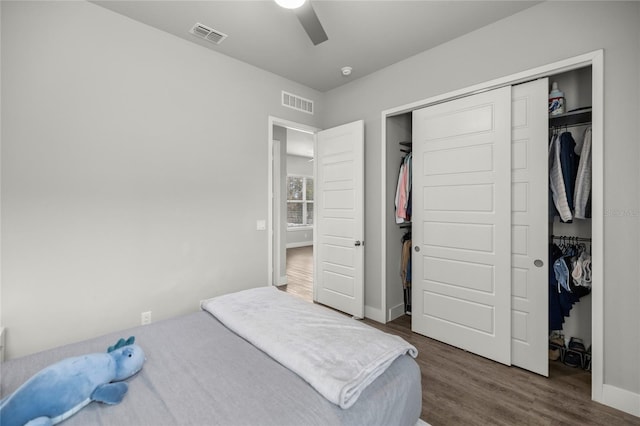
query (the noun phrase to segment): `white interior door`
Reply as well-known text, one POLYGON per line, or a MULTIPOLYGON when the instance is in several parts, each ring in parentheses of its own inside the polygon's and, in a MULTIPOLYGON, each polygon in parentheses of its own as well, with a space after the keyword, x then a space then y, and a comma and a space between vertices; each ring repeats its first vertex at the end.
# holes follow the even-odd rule
POLYGON ((511 287, 510 283, 511 229, 511 87, 505 87, 421 109, 413 113, 413 238, 414 250, 412 258, 412 330, 419 333, 505 364, 511 363, 511 287))
POLYGON ((512 306, 512 338, 511 342, 512 364, 548 377, 548 170, 547 166, 548 136, 548 115, 547 100, 548 78, 512 86, 512 254, 511 258, 512 306))
POLYGON ((315 152, 315 206, 316 210, 314 230, 314 300, 359 318, 364 317, 364 164, 364 125, 363 120, 317 132, 315 152))

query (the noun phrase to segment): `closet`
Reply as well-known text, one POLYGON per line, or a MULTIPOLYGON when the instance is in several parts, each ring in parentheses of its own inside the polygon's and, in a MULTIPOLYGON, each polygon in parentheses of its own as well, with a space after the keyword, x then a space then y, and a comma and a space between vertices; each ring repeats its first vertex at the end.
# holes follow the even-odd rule
MULTIPOLYGON (((403 156, 398 147, 399 141, 412 140, 413 171, 411 236, 412 240, 412 329, 416 332, 509 365, 515 365, 547 376, 549 363, 549 304, 550 274, 554 273, 553 265, 549 264, 550 248, 554 240, 589 251, 591 232, 590 218, 563 221, 550 214, 549 159, 549 141, 553 132, 570 132, 575 140, 582 140, 590 120, 587 108, 591 106, 591 66, 520 84, 498 88, 395 115, 386 117, 387 164, 387 199, 395 200, 399 164, 403 156), (554 81, 564 92, 566 114, 549 118, 548 95, 554 81)), ((387 306, 401 306, 405 289, 401 276, 402 241, 406 232, 397 222, 385 225, 387 265, 400 265, 396 268, 387 268, 387 306)), ((564 338, 579 337, 587 349, 591 339, 590 295, 584 295, 572 308, 562 325, 564 338)), ((391 204, 387 218, 395 218, 395 206, 391 204)), ((388 313, 391 319, 399 312, 391 308, 388 313)))
POLYGON ((550 191, 550 222, 549 226, 550 242, 550 256, 553 250, 562 250, 567 265, 568 285, 573 291, 569 295, 553 281, 549 290, 554 295, 560 292, 561 300, 565 300, 563 310, 550 298, 549 327, 551 331, 550 340, 550 360, 590 370, 591 355, 589 349, 591 345, 592 299, 590 286, 592 273, 591 262, 592 223, 591 218, 591 201, 589 188, 591 184, 591 131, 592 81, 591 68, 587 67, 551 77, 565 93, 565 113, 549 117, 549 136, 551 141, 555 135, 560 139, 568 134, 567 140, 573 147, 573 178, 567 196, 568 200, 581 205, 570 205, 570 220, 563 221, 554 204, 552 191, 550 191), (567 310, 569 315, 565 317, 558 311, 567 310), (581 183, 588 188, 584 192, 581 183), (566 301, 567 295, 571 299, 566 301))
POLYGON ((411 141, 399 141, 400 150, 403 154, 398 173, 397 184, 394 202, 395 214, 395 220, 399 227, 404 230, 401 240, 400 275, 402 283, 404 300, 404 313, 410 316, 412 299, 411 292, 412 254, 412 235, 411 224, 412 202, 412 143, 411 141))
POLYGON ((386 118, 386 138, 389 142, 385 147, 386 164, 385 169, 386 174, 389 178, 385 180, 387 199, 391 201, 385 204, 385 212, 388 220, 385 224, 384 231, 387 243, 386 252, 386 263, 393 266, 386 268, 385 283, 385 294, 386 304, 389 308, 385 315, 388 320, 411 313, 411 304, 410 290, 404 285, 403 270, 403 261, 402 257, 404 245, 407 234, 411 235, 411 221, 406 221, 402 223, 397 223, 396 216, 395 199, 398 187, 398 180, 400 168, 410 148, 408 142, 412 141, 412 114, 409 112, 386 118))

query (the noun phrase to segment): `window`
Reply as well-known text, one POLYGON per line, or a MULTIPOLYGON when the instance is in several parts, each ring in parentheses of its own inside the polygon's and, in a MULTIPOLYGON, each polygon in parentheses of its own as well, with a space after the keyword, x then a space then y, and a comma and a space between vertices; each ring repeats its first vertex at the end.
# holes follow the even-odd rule
POLYGON ((308 226, 313 225, 313 203, 314 197, 313 178, 302 176, 287 176, 287 223, 289 228, 293 227, 308 226))

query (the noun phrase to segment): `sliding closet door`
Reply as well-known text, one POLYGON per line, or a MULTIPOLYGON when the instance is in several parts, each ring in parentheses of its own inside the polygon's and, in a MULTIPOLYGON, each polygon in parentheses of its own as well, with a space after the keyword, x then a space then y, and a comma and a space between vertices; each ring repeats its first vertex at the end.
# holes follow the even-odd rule
POLYGON ((505 87, 418 110, 413 113, 413 241, 412 274, 413 298, 412 327, 413 331, 506 364, 511 364, 511 143, 511 87, 505 87))
POLYGON ((547 157, 548 145, 548 113, 547 100, 548 78, 512 86, 512 255, 511 259, 512 271, 512 364, 548 377, 548 189, 548 161, 547 157))

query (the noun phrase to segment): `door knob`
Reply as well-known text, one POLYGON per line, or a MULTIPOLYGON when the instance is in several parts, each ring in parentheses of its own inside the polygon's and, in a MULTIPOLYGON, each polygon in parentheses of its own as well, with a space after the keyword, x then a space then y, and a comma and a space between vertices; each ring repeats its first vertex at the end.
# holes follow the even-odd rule
POLYGON ((362 241, 356 240, 355 242, 355 246, 361 246, 362 243, 360 242, 362 241))
POLYGON ((544 263, 541 259, 537 259, 534 261, 534 265, 537 267, 541 267, 545 264, 544 263))
POLYGON ((420 248, 419 246, 415 246, 414 249, 416 252, 420 252, 420 248))

